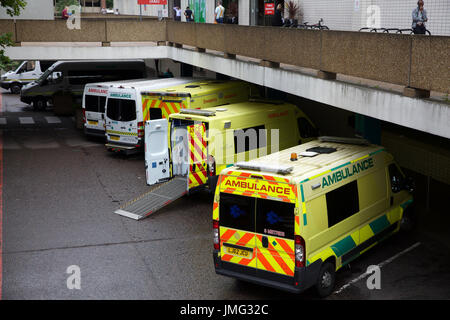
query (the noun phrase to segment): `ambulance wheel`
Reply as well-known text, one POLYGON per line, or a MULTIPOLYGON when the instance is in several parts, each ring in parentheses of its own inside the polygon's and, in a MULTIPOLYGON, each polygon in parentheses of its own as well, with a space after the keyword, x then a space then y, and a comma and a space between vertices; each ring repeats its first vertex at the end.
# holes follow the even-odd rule
POLYGON ((37 98, 37 99, 33 101, 33 109, 36 111, 44 111, 46 109, 47 105, 47 101, 43 98, 37 98))
POLYGON ((335 285, 335 267, 333 263, 329 262, 325 262, 322 266, 319 273, 318 279, 316 285, 316 291, 319 296, 319 297, 323 298, 328 296, 333 292, 335 285))
POLYGON ((18 83, 12 83, 10 87, 10 91, 14 94, 20 94, 21 90, 21 85, 18 83))

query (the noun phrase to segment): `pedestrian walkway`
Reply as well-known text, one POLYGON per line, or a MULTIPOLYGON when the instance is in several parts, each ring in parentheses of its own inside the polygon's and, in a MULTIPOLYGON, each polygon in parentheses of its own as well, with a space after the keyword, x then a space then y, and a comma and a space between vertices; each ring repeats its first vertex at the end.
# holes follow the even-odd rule
POLYGON ((0 127, 10 125, 16 124, 23 125, 33 125, 45 123, 46 124, 61 124, 75 121, 74 117, 67 117, 45 116, 40 115, 32 116, 18 116, 12 113, 11 115, 0 117, 0 127))

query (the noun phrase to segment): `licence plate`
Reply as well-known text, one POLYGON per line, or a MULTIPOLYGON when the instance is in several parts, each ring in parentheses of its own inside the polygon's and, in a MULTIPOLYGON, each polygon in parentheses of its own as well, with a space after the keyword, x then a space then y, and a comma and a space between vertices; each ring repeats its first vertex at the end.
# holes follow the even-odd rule
POLYGON ((252 251, 249 249, 242 249, 230 247, 226 247, 226 253, 231 254, 229 255, 237 256, 249 259, 253 258, 252 257, 252 251))
POLYGON ((119 141, 120 140, 120 136, 116 136, 110 135, 110 139, 115 141, 119 141))
POLYGON ((88 120, 88 124, 93 125, 98 125, 98 121, 96 121, 88 120))

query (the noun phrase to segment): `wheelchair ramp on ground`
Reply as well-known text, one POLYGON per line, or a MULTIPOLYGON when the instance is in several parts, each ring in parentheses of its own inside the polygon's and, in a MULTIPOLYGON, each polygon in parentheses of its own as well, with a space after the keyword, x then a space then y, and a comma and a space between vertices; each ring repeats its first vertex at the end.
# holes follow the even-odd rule
POLYGON ((115 211, 115 213, 123 216, 137 220, 143 219, 187 193, 187 182, 186 177, 177 177, 166 182, 135 199, 128 202, 115 211))

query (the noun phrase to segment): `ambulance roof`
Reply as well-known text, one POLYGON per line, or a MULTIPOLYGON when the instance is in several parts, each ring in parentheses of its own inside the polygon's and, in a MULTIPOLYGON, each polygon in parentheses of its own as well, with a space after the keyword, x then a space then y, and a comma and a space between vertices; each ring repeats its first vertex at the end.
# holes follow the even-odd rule
POLYGON ((300 111, 296 106, 288 103, 268 100, 250 100, 248 101, 207 108, 199 110, 193 109, 186 109, 179 113, 170 115, 170 118, 184 119, 188 117, 192 120, 202 121, 204 122, 222 120, 230 120, 235 117, 244 117, 248 115, 253 115, 256 113, 268 113, 272 112, 278 114, 286 110, 286 109, 290 110, 294 109, 300 111))
POLYGON ((111 88, 117 88, 121 87, 121 89, 128 89, 145 90, 160 89, 169 87, 177 85, 186 84, 193 81, 192 78, 157 78, 155 79, 143 79, 139 81, 134 80, 129 82, 125 81, 121 81, 111 82, 110 85, 111 88))
MULTIPOLYGON (((373 155, 385 149, 381 146, 369 144, 363 145, 344 143, 329 142, 316 140, 296 146, 265 156, 246 162, 238 163, 231 167, 223 170, 228 171, 248 172, 255 174, 261 173, 262 174, 287 178, 291 178, 291 183, 298 183, 324 172, 346 164, 353 160, 356 160, 368 155, 373 155), (295 161, 291 161, 291 153, 296 153, 299 158, 295 161), (274 173, 277 169, 290 171, 286 174, 278 173, 274 173), (304 153, 312 155, 313 150, 317 153, 315 156, 302 156, 304 153), (255 169, 247 169, 253 167, 255 169)), ((324 139, 329 137, 323 137, 324 139)))
POLYGON ((140 83, 142 82, 153 81, 157 79, 144 78, 140 78, 140 79, 119 80, 115 81, 105 82, 92 83, 88 83, 84 86, 87 87, 109 87, 118 84, 124 84, 129 85, 135 83, 140 83))
POLYGON ((198 79, 188 84, 176 85, 171 87, 160 90, 155 91, 143 92, 143 94, 153 95, 170 94, 189 94, 193 99, 197 96, 202 96, 216 92, 224 89, 242 86, 243 87, 247 85, 245 82, 238 80, 214 80, 210 79, 198 80, 198 79))

